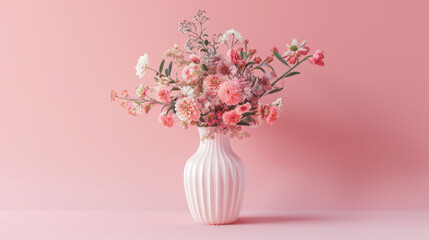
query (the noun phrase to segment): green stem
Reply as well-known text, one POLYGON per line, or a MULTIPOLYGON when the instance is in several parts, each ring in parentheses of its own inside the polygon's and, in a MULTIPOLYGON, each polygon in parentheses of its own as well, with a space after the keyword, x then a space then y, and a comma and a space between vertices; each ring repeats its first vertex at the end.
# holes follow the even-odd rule
POLYGON ((118 96, 115 98, 117 98, 131 102, 137 102, 141 103, 148 102, 155 103, 155 104, 168 105, 161 102, 151 99, 152 100, 148 99, 142 99, 126 98, 118 96))
POLYGON ((296 64, 287 71, 271 84, 271 86, 274 86, 278 81, 282 79, 289 73, 299 65, 303 62, 307 60, 307 59, 311 57, 311 55, 306 57, 302 60, 297 62, 299 63, 296 64))

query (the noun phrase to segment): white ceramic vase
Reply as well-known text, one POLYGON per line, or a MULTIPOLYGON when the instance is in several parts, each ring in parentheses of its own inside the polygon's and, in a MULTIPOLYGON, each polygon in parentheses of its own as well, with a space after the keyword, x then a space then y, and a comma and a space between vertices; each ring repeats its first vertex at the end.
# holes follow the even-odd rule
POLYGON ((184 173, 184 185, 188 204, 192 217, 197 221, 206 224, 216 225, 233 223, 238 217, 241 210, 244 194, 246 178, 245 169, 243 162, 231 149, 229 134, 215 134, 215 139, 209 139, 201 140, 201 137, 209 130, 206 128, 198 128, 200 136, 200 144, 198 150, 186 163, 184 173))

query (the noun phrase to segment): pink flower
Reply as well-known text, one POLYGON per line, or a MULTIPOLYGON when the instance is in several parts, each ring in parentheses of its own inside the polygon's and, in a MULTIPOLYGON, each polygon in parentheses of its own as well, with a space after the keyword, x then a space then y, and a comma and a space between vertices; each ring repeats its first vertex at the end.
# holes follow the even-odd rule
POLYGON ((141 113, 141 105, 134 102, 130 105, 132 106, 129 106, 128 111, 129 114, 133 116, 135 116, 138 114, 136 113, 141 113))
POLYGON ((143 105, 143 108, 146 114, 148 114, 151 109, 153 105, 153 103, 147 103, 143 105))
POLYGON ((216 115, 219 119, 222 118, 223 112, 224 111, 218 111, 217 110, 216 115))
POLYGON ((316 52, 313 56, 309 58, 309 62, 312 64, 318 65, 320 66, 324 66, 324 62, 323 60, 324 56, 324 52, 321 50, 316 50, 316 52))
POLYGON ((266 91, 270 90, 271 88, 271 80, 278 77, 277 76, 276 73, 273 71, 269 72, 266 72, 261 79, 261 85, 263 90, 266 91))
MULTIPOLYGON (((120 94, 120 97, 123 98, 128 98, 129 96, 128 92, 127 90, 123 90, 120 94)), ((126 108, 128 105, 129 101, 125 99, 122 99, 121 106, 121 107, 126 108)))
POLYGON ((178 100, 177 101, 175 105, 175 110, 177 115, 180 120, 184 122, 189 123, 192 121, 198 121, 201 113, 199 109, 199 105, 197 101, 193 98, 189 97, 185 97, 178 100))
POLYGON ((174 121, 172 116, 170 115, 167 116, 166 114, 162 113, 161 113, 159 117, 159 120, 162 126, 163 125, 164 127, 171 128, 173 125, 174 121))
POLYGON ((256 64, 260 64, 262 61, 262 59, 260 57, 256 57, 255 59, 254 57, 254 61, 256 64))
POLYGON ((262 120, 267 118, 269 116, 270 112, 270 105, 266 104, 259 104, 258 109, 259 116, 262 120))
POLYGON ((265 61, 268 63, 271 63, 273 61, 273 57, 269 56, 270 57, 267 57, 265 61))
POLYGON ((128 109, 128 113, 133 116, 136 116, 137 114, 137 112, 136 112, 134 107, 129 107, 128 109))
POLYGON ((158 102, 159 101, 165 103, 169 103, 170 101, 170 92, 167 88, 163 87, 158 87, 157 90, 156 94, 158 102))
POLYGON ((283 58, 288 62, 291 64, 295 64, 299 56, 300 57, 301 55, 305 55, 308 53, 309 49, 310 48, 305 46, 306 42, 307 41, 303 41, 300 45, 297 39, 293 39, 291 45, 286 44, 288 50, 283 54, 283 58))
POLYGON ((124 98, 128 98, 129 96, 128 91, 127 90, 123 90, 120 95, 120 97, 124 98))
POLYGON ((273 47, 271 50, 273 53, 274 55, 274 53, 278 53, 279 51, 277 47, 273 47))
POLYGON ((252 55, 253 55, 257 52, 256 49, 249 49, 249 53, 252 55))
POLYGON ((218 75, 227 76, 233 76, 237 73, 237 69, 233 62, 222 60, 224 61, 219 61, 217 67, 217 73, 218 75))
POLYGON ((234 63, 240 66, 244 66, 245 63, 244 62, 241 58, 240 52, 235 49, 231 48, 233 49, 229 49, 228 53, 227 51, 227 56, 228 60, 229 60, 234 63))
POLYGON ((210 127, 215 125, 219 123, 219 120, 217 116, 214 112, 210 112, 210 113, 203 117, 205 122, 206 122, 209 127, 210 125, 210 127))
POLYGON ((252 95, 249 99, 250 102, 252 106, 254 106, 258 104, 259 98, 258 96, 254 95, 252 95))
POLYGON ((199 64, 201 60, 200 60, 199 56, 195 55, 197 54, 193 54, 189 56, 191 62, 196 63, 194 64, 199 64))
POLYGON ((251 109, 251 104, 249 103, 247 103, 243 105, 239 105, 236 109, 237 113, 239 114, 243 114, 247 112, 251 109))
POLYGON ((204 79, 203 84, 203 88, 206 93, 210 96, 212 97, 216 97, 217 96, 220 85, 225 81, 225 77, 221 77, 217 75, 209 75, 204 79))
POLYGON ((271 106, 270 108, 270 112, 266 119, 268 121, 266 122, 272 125, 278 118, 279 116, 279 110, 277 106, 271 106))
POLYGON ((111 90, 110 95, 110 101, 116 101, 117 96, 118 97, 117 93, 113 90, 111 90))
POLYGON ((230 80, 222 83, 219 88, 218 95, 221 101, 222 102, 228 105, 235 105, 239 103, 242 97, 240 86, 238 82, 239 81, 230 80))
POLYGON ((237 111, 233 110, 231 110, 226 112, 222 115, 222 119, 225 124, 229 126, 230 125, 236 125, 239 121, 240 123, 241 118, 241 114, 238 114, 237 111))
POLYGON ((185 81, 187 83, 198 82, 200 76, 202 72, 200 71, 199 66, 199 65, 192 63, 190 63, 190 64, 184 67, 182 71, 182 77, 185 81))

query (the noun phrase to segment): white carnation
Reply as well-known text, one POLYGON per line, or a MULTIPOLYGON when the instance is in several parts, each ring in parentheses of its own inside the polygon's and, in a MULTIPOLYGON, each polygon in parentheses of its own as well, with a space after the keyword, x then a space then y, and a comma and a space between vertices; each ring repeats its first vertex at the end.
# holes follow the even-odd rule
POLYGON ((230 35, 234 35, 235 39, 240 40, 238 41, 243 42, 244 40, 241 34, 237 31, 233 29, 229 29, 231 30, 227 30, 219 39, 221 42, 226 43, 230 35))
POLYGON ((190 97, 194 97, 195 95, 193 88, 192 88, 189 86, 185 86, 181 89, 181 93, 185 96, 190 97))
POLYGON ((137 70, 136 75, 140 78, 142 78, 146 72, 149 61, 147 53, 145 53, 142 57, 141 55, 136 66, 135 65, 136 72, 137 70))

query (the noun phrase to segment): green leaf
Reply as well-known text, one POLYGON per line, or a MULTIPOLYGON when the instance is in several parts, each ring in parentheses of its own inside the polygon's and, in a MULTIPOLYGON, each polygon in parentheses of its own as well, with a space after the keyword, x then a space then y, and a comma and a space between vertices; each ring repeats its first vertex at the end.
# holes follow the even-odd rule
POLYGON ((173 63, 174 62, 170 61, 168 68, 167 70, 166 68, 166 73, 167 77, 169 77, 171 73, 172 69, 172 65, 173 63), (167 71, 168 69, 168 74, 167 75, 167 71))
POLYGON ((174 105, 171 105, 168 109, 166 113, 167 116, 172 109, 174 113, 174 105))
POLYGON ((181 89, 177 87, 174 87, 170 90, 172 91, 176 91, 181 89))
POLYGON ((250 126, 250 123, 242 121, 238 123, 237 124, 237 125, 250 126))
POLYGON ((267 95, 276 93, 284 89, 283 88, 283 87, 279 88, 278 88, 271 91, 266 94, 267 95))
POLYGON ((206 39, 204 42, 205 45, 208 45, 209 43, 208 39, 207 41, 206 39))
POLYGON ((289 67, 289 66, 285 60, 283 59, 279 53, 275 52, 274 55, 278 60, 284 64, 289 67))
POLYGON ((287 78, 285 77, 290 77, 295 75, 302 74, 299 72, 292 72, 288 74, 284 77, 287 78))
POLYGON ((202 64, 203 69, 206 71, 208 71, 208 67, 204 64, 202 64))
POLYGON ((252 61, 247 63, 246 63, 244 68, 247 68, 249 65, 254 64, 256 63, 252 61))
POLYGON ((208 37, 208 34, 203 34, 204 37, 208 37))
POLYGON ((162 73, 165 61, 165 59, 163 60, 162 61, 159 68, 159 73, 162 73))
POLYGON ((208 50, 204 48, 204 49, 199 50, 203 52, 208 52, 208 50))
POLYGON ((257 124, 255 119, 251 117, 250 118, 251 123, 252 122, 256 125, 257 124))
POLYGON ((247 112, 243 114, 243 117, 245 117, 257 114, 257 112, 247 112))
POLYGON ((264 74, 265 72, 266 71, 262 68, 258 66, 258 67, 253 68, 256 69, 257 69, 263 72, 264 74))
POLYGON ((265 66, 269 67, 272 71, 275 71, 273 67, 270 65, 266 63, 264 63, 259 66, 265 66))
POLYGON ((245 52, 241 51, 240 52, 241 59, 244 59, 244 53, 245 52))

